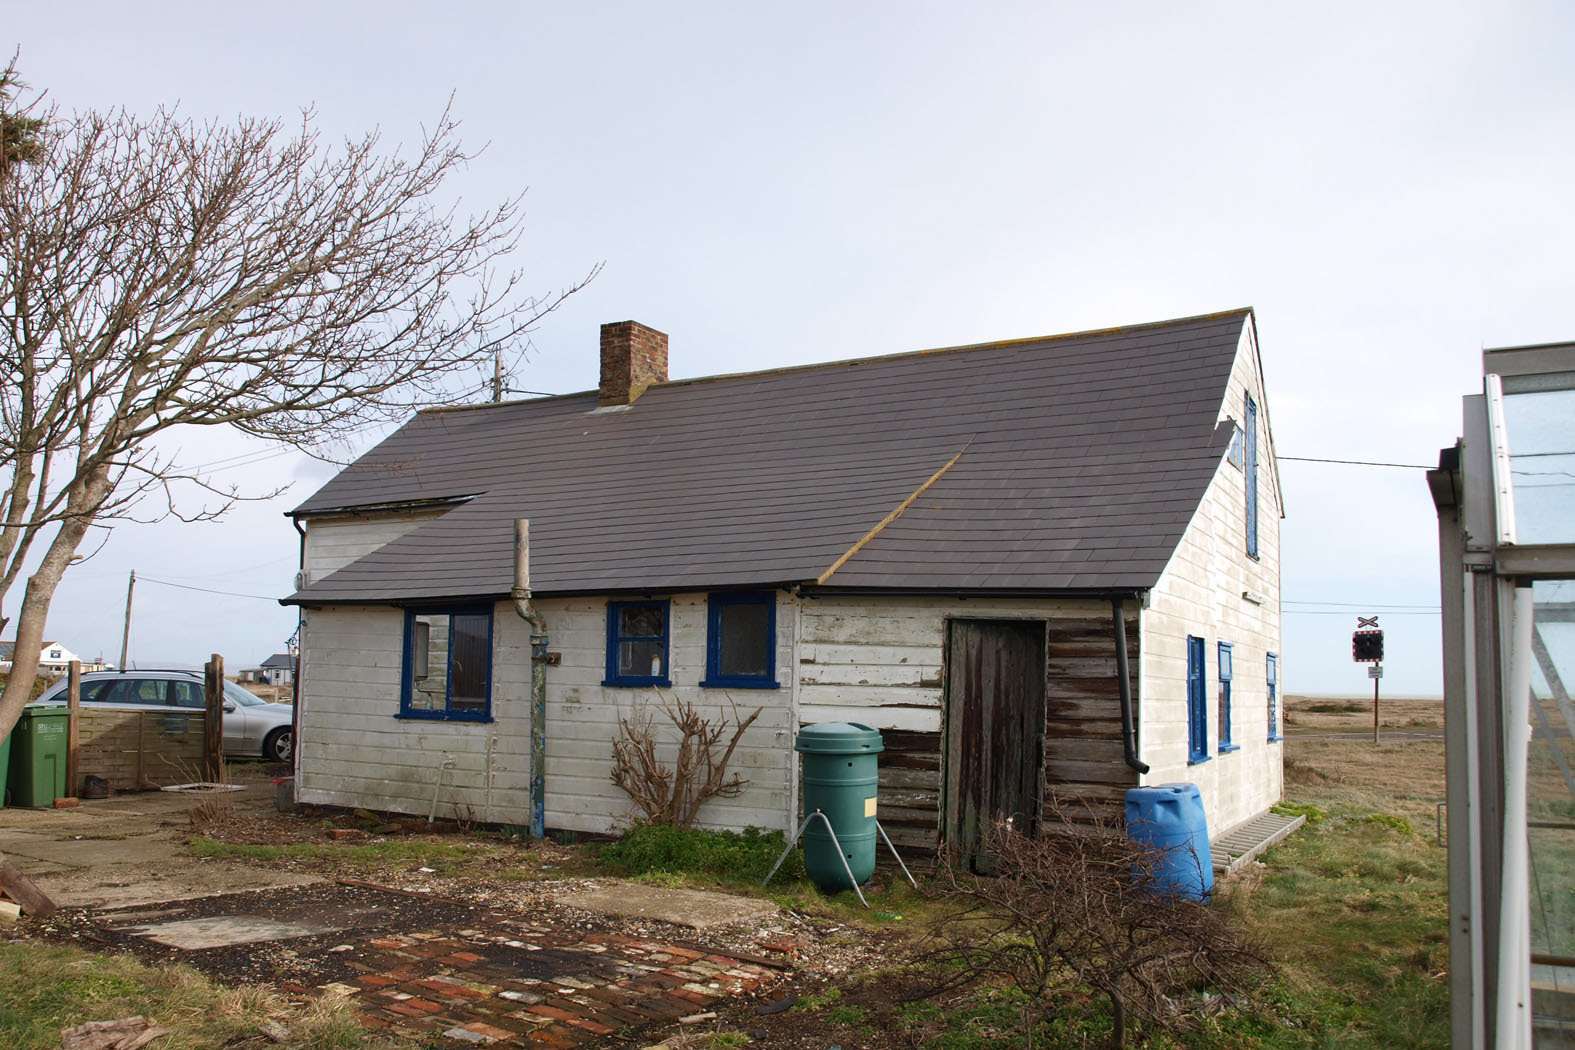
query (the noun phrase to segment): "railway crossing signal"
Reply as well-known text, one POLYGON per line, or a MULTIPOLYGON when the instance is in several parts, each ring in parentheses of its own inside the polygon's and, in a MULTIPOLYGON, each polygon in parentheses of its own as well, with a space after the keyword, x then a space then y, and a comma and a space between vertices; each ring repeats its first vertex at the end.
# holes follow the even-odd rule
POLYGON ((1352 657, 1354 662, 1370 663, 1369 674, 1373 682, 1373 740, 1376 745, 1379 741, 1379 692, 1384 654, 1384 633, 1378 626, 1378 616, 1357 616, 1357 628, 1352 635, 1352 657))

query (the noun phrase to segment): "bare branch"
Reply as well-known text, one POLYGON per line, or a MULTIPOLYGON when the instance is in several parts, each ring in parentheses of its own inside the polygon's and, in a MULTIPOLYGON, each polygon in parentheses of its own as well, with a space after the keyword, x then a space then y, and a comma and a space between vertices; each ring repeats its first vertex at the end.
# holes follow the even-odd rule
POLYGON ((529 294, 513 257, 523 235, 520 196, 471 214, 452 198, 451 179, 472 157, 457 142, 457 122, 447 108, 411 148, 386 147, 376 132, 334 144, 323 139, 309 110, 293 128, 278 120, 196 121, 164 108, 144 118, 123 111, 71 115, 14 101, 15 67, 0 72, 0 119, 10 151, 0 163, 0 602, 43 545, 43 560, 28 579, 17 635, 17 669, 0 704, 0 733, 12 725, 33 666, 49 601, 82 536, 99 521, 213 520, 238 501, 273 496, 223 484, 157 450, 158 439, 176 427, 226 427, 323 458, 365 427, 402 421, 413 408, 459 402, 492 365, 494 352, 524 346, 532 329, 598 273, 599 267, 555 294, 529 294))

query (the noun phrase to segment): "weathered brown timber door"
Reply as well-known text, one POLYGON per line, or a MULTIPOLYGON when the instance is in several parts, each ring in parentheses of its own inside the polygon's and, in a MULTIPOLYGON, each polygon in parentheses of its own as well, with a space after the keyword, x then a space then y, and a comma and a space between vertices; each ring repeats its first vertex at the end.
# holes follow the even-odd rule
POLYGON ((1036 832, 1041 800, 1046 704, 1046 624, 1038 620, 950 620, 946 661, 946 740, 947 839, 965 863, 979 871, 991 867, 982 847, 985 835, 992 823, 1010 818, 1015 827, 1027 833, 1036 832))

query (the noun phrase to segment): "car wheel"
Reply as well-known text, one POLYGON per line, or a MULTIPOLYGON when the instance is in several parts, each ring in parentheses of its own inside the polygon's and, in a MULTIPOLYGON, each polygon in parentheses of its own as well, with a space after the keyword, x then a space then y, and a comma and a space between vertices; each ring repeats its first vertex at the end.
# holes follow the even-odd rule
POLYGON ((291 728, 281 728, 270 733, 264 742, 263 753, 264 758, 279 762, 289 762, 293 754, 293 734, 291 728))

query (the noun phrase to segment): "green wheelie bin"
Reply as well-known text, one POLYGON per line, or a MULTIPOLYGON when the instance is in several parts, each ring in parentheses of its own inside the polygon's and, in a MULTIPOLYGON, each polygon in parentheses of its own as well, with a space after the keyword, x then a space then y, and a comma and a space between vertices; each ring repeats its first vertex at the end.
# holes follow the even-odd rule
POLYGON ((878 754, 884 749, 880 732, 861 724, 834 722, 806 726, 797 736, 795 748, 803 756, 803 793, 805 814, 820 810, 829 819, 835 840, 820 819, 810 820, 803 836, 806 873, 823 892, 834 893, 854 888, 848 881, 849 870, 857 885, 866 882, 874 873, 877 839, 878 754))
POLYGON ((8 733, 0 742, 0 807, 4 806, 9 794, 8 787, 8 776, 11 741, 10 735, 8 733))
POLYGON ((58 798, 67 796, 66 773, 69 713, 65 706, 24 706, 21 717, 11 735, 11 760, 8 780, 12 806, 47 808, 58 798))

